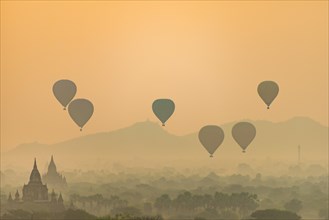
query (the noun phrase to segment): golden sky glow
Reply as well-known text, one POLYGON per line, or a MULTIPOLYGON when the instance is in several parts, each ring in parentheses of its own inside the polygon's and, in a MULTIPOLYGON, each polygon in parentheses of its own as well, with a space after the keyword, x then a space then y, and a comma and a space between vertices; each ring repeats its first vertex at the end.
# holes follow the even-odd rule
POLYGON ((1 1, 1 147, 4 152, 21 143, 37 141, 44 143, 52 143, 91 133, 118 129, 146 119, 157 121, 151 110, 153 100, 159 98, 172 98, 176 104, 176 111, 164 129, 179 135, 197 131, 206 124, 219 124, 244 119, 280 121, 297 116, 306 116, 328 126, 328 2, 324 1, 280 1, 230 2, 218 1, 202 2, 148 1, 144 2, 130 1, 121 2, 105 1, 96 2, 78 1, 65 2, 61 1, 1 1), (95 109, 94 115, 81 133, 51 93, 54 81, 64 78, 73 80, 78 88, 77 97, 88 98, 94 103, 95 109), (280 85, 280 92, 269 112, 257 94, 257 84, 264 80, 274 80, 280 85))

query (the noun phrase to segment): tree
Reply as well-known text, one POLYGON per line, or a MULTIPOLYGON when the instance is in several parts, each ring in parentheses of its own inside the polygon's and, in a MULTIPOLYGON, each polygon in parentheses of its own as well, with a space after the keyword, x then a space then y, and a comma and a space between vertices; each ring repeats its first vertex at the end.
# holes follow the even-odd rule
POLYGON ((156 199, 155 204, 154 202, 154 206, 158 211, 159 213, 166 212, 168 212, 171 205, 171 200, 169 196, 170 195, 165 194, 156 199))
POLYGON ((286 210, 298 213, 302 208, 302 202, 300 200, 296 199, 293 199, 291 200, 284 205, 284 207, 286 210))
POLYGON ((229 200, 230 202, 230 196, 227 194, 216 192, 214 196, 214 202, 217 209, 221 209, 223 210, 229 207, 230 207, 229 200))
POLYGON ((206 209, 210 209, 214 208, 215 204, 214 206, 214 200, 212 196, 208 194, 206 194, 203 196, 203 200, 204 208, 206 209))
POLYGON ((259 206, 258 203, 257 195, 255 194, 250 194, 246 192, 241 192, 243 193, 233 193, 230 197, 230 205, 233 209, 234 210, 238 210, 238 211, 241 216, 245 216, 250 214, 253 211, 259 206))
POLYGON ((179 194, 173 201, 173 203, 175 207, 180 213, 184 213, 189 212, 193 210, 193 200, 192 195, 191 193, 186 191, 183 194, 179 194))
POLYGON ((194 195, 192 196, 193 210, 196 211, 203 210, 204 207, 203 202, 203 196, 201 195, 194 195))
POLYGON ((119 207, 115 209, 112 210, 112 214, 116 215, 120 215, 133 216, 135 217, 143 215, 142 214, 142 212, 137 208, 130 206, 126 206, 128 207, 119 207))
POLYGON ((252 213, 251 216, 254 219, 264 220, 269 219, 271 220, 276 219, 281 219, 288 220, 286 219, 293 220, 298 220, 302 218, 295 213, 288 211, 279 210, 275 209, 267 209, 265 210, 258 210, 252 213))
POLYGON ((77 220, 75 219, 84 220, 91 220, 96 219, 96 217, 82 210, 75 210, 69 209, 65 211, 64 218, 66 220, 77 220))

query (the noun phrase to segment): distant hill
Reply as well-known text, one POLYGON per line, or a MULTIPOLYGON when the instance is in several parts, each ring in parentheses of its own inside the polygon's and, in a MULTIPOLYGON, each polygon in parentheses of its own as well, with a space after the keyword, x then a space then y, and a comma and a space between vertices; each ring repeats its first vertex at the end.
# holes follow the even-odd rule
MULTIPOLYGON (((119 161, 123 159, 127 160, 137 158, 146 160, 150 159, 167 161, 185 159, 193 161, 200 159, 204 159, 208 160, 208 154, 198 141, 198 132, 187 135, 177 136, 169 133, 156 123, 148 121, 135 123, 131 126, 118 130, 93 134, 49 145, 35 143, 19 145, 14 149, 1 155, 8 162, 19 160, 27 160, 30 164, 34 157, 39 157, 49 160, 51 154, 53 154, 62 161, 74 163, 78 163, 82 161, 95 160, 119 161)), ((274 123, 267 121, 253 121, 247 120, 254 124, 257 130, 257 134, 255 139, 244 154, 232 138, 231 133, 231 129, 235 122, 221 125, 225 133, 225 137, 224 141, 215 154, 214 160, 219 160, 221 161, 247 158, 251 160, 257 159, 262 160, 269 158, 283 160, 297 160, 297 146, 301 144, 303 160, 314 160, 315 158, 321 160, 327 160, 328 152, 328 127, 322 125, 308 118, 302 117, 296 117, 284 122, 274 123)))

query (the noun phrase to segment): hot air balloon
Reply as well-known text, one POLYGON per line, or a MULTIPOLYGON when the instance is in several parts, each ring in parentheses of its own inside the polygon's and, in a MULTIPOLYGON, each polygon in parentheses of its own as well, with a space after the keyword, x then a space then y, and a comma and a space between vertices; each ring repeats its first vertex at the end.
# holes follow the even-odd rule
POLYGON ((224 133, 222 129, 218 126, 214 125, 208 125, 201 128, 198 135, 199 139, 199 140, 204 147, 209 153, 211 158, 212 156, 213 158, 213 154, 222 143, 224 139, 224 133))
POLYGON ((68 109, 69 114, 73 121, 80 127, 80 131, 82 131, 83 126, 86 124, 93 114, 94 109, 93 105, 89 100, 85 99, 75 99, 69 104, 68 109))
POLYGON ((157 117, 162 123, 162 126, 165 126, 165 122, 169 119, 174 112, 175 108, 175 105, 173 101, 169 99, 158 99, 154 101, 152 105, 152 109, 154 113, 157 117))
POLYGON ((56 82, 53 86, 53 92, 56 98, 64 108, 65 111, 66 109, 66 107, 71 101, 74 97, 76 93, 77 89, 76 85, 72 81, 64 79, 65 80, 60 80, 56 82))
POLYGON ((239 145, 243 150, 244 153, 246 149, 256 136, 256 129, 254 125, 248 122, 240 122, 236 124, 235 124, 232 129, 232 135, 234 139, 239 145))
POLYGON ((263 81, 258 85, 258 89, 257 90, 259 95, 267 106, 267 109, 269 109, 271 104, 273 101, 277 96, 279 91, 279 87, 277 83, 273 81, 263 81))

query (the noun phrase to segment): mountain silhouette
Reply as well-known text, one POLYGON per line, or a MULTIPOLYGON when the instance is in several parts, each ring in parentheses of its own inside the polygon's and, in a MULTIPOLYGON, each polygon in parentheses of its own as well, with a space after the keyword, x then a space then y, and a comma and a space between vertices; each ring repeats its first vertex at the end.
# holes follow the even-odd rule
MULTIPOLYGON (((136 123, 131 126, 118 130, 88 135, 49 145, 37 143, 19 145, 14 149, 4 154, 7 161, 13 161, 19 158, 30 159, 36 157, 41 157, 48 158, 54 154, 58 158, 74 161, 80 161, 100 158, 108 160, 132 159, 134 158, 171 160, 188 159, 193 160, 202 158, 208 159, 209 155, 199 142, 197 132, 181 136, 174 135, 163 129, 161 125, 150 121, 145 121, 136 123)), ((328 127, 322 125, 309 118, 303 117, 296 117, 283 122, 275 123, 267 121, 262 121, 240 120, 243 121, 248 121, 254 124, 257 130, 257 134, 255 139, 247 149, 247 156, 243 155, 239 146, 236 144, 231 135, 231 129, 236 122, 228 123, 221 126, 225 133, 224 142, 217 150, 214 155, 222 159, 233 159, 239 157, 251 157, 254 159, 262 159, 269 158, 284 160, 288 159, 293 160, 297 160, 297 146, 300 145, 302 149, 302 158, 305 160, 311 160, 316 157, 319 160, 326 160, 328 153, 328 127)))

